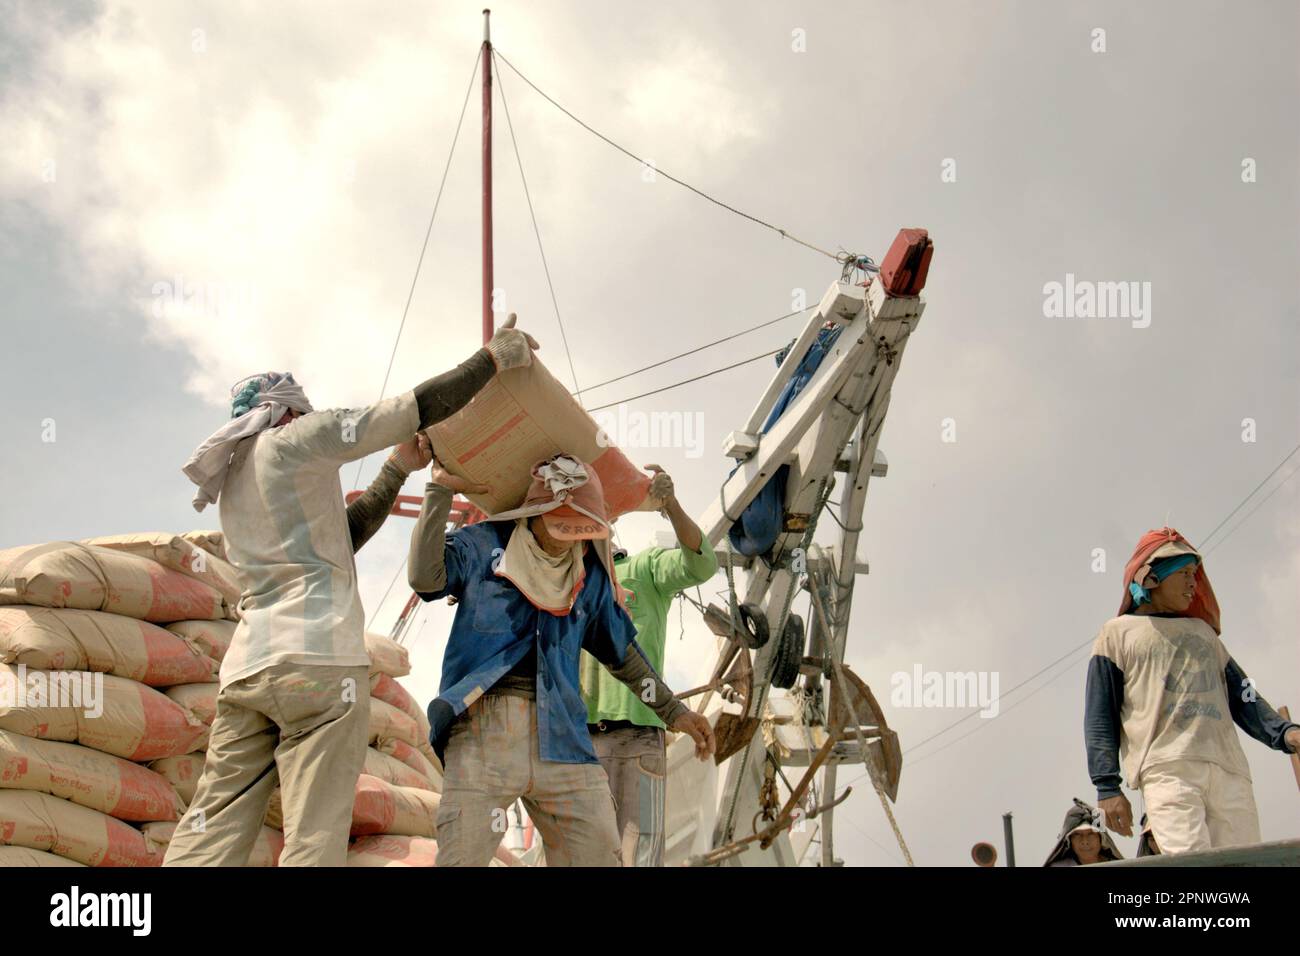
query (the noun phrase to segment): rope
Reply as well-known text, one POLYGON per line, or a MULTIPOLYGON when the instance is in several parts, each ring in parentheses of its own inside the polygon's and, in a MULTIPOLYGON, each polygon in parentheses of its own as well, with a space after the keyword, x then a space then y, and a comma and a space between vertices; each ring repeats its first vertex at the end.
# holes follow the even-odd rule
MULTIPOLYGON (((498 67, 498 79, 497 83, 521 177, 523 188, 528 206, 552 302, 574 384, 576 395, 581 405, 581 393, 564 326, 561 316, 541 238, 538 224, 525 175, 510 115, 503 85, 500 81, 500 72, 498 67)), ((494 49, 492 55, 495 63, 496 54, 494 49)))
POLYGON ((498 53, 499 58, 525 83, 550 103, 580 126, 620 152, 645 166, 650 166, 658 174, 716 205, 743 218, 777 233, 784 239, 788 239, 809 249, 842 263, 843 259, 837 255, 792 235, 786 230, 736 208, 669 174, 643 159, 598 131, 580 119, 539 88, 516 68, 507 57, 498 53))
MULTIPOLYGON (((378 400, 382 400, 387 386, 418 279, 425 256, 431 233, 441 199, 469 100, 477 74, 482 52, 481 47, 474 64, 466 94, 435 201, 408 294, 378 400)), ((361 458, 352 486, 357 488, 365 458, 361 458)))

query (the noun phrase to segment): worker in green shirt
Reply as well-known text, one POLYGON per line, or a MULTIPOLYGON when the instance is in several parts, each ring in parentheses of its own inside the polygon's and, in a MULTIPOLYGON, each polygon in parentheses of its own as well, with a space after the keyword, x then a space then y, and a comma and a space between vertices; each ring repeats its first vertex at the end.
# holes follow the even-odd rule
MULTIPOLYGON (((653 710, 584 651, 581 678, 593 748, 607 775, 616 807, 617 826, 622 840, 622 857, 624 866, 663 866, 666 765, 665 726, 653 710)), ((664 504, 661 511, 670 521, 680 547, 669 549, 651 547, 630 556, 623 550, 615 552, 614 572, 626 593, 626 604, 637 632, 636 639, 656 672, 663 673, 667 616, 672 600, 683 589, 707 582, 717 571, 716 553, 677 500, 671 477, 657 465, 647 466, 655 475, 649 494, 664 504)))

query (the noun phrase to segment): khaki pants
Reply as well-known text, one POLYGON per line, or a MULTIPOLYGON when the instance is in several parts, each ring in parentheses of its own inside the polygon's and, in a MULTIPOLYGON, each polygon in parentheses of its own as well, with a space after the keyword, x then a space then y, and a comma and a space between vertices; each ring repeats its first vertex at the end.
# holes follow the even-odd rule
POLYGON ((620 854, 614 807, 605 773, 599 764, 554 763, 540 760, 535 701, 516 696, 489 694, 479 698, 452 724, 445 752, 443 790, 437 817, 438 867, 488 866, 508 826, 507 807, 521 798, 542 839, 548 866, 619 866, 620 854))
POLYGON ((1191 852, 1260 842, 1259 822, 1251 782, 1247 777, 1229 772, 1211 762, 1195 760, 1177 760, 1146 768, 1142 771, 1141 788, 1149 822, 1159 850, 1163 854, 1191 852))
POLYGON ((622 839, 623 866, 654 867, 663 866, 666 763, 665 732, 662 728, 631 726, 592 734, 593 746, 609 779, 609 785, 616 807, 616 824, 622 839))
POLYGON ((278 781, 281 788, 285 842, 279 866, 345 866, 356 783, 364 764, 369 722, 368 668, 278 663, 220 690, 206 761, 193 801, 177 828, 165 854, 164 866, 245 866, 278 781))

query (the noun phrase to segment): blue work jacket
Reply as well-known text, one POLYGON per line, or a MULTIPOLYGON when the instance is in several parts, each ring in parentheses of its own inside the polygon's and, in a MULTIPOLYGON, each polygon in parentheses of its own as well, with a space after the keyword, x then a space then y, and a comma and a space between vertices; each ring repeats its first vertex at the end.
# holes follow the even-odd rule
POLYGON ((459 602, 444 657, 439 695, 429 706, 430 742, 441 760, 452 722, 535 647, 537 664, 536 692, 540 757, 559 763, 598 763, 587 727, 587 709, 580 690, 579 671, 580 650, 584 650, 612 669, 621 665, 630 649, 646 657, 635 641, 636 630, 627 612, 616 603, 605 568, 592 547, 585 549, 585 581, 569 615, 558 616, 536 608, 512 582, 494 573, 494 558, 502 555, 516 524, 509 522, 481 522, 448 534, 445 550, 446 586, 425 599, 455 596, 459 602))

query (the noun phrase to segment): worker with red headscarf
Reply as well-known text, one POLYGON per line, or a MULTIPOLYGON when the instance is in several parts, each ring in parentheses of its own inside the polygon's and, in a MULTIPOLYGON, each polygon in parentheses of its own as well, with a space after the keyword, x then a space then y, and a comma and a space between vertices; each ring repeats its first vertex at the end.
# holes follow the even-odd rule
POLYGON ((1173 854, 1260 842, 1260 831, 1248 765, 1233 724, 1277 751, 1300 752, 1300 726, 1277 715, 1221 642, 1219 609, 1200 554, 1176 531, 1166 528, 1145 534, 1125 569, 1125 591, 1118 616, 1104 624, 1094 644, 1086 685, 1085 739, 1089 769, 1108 828, 1124 836, 1132 835, 1132 808, 1121 790, 1121 767, 1130 787, 1141 791, 1152 831, 1162 853, 1173 854))

